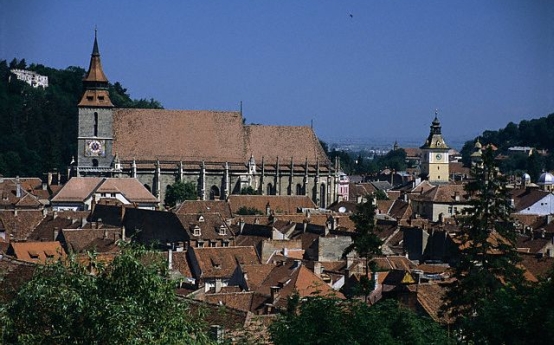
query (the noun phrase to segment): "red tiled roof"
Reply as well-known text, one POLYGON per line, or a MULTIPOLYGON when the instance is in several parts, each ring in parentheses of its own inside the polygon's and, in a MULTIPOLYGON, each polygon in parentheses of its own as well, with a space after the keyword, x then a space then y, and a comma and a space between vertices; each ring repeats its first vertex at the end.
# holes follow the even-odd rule
POLYGON ((10 245, 11 249, 8 250, 9 253, 14 255, 17 259, 29 262, 42 264, 55 262, 60 259, 65 257, 65 252, 59 242, 55 241, 56 242, 12 242, 10 245))
POLYGON ((310 127, 243 125, 243 118, 239 112, 204 111, 189 110, 137 109, 116 109, 114 115, 114 143, 113 150, 123 160, 177 161, 234 162, 246 163, 252 154, 259 165, 263 157, 266 163, 273 163, 281 156, 284 169, 292 156, 297 164, 303 164, 306 159, 312 164, 318 161, 324 165, 327 161, 326 156, 313 131, 310 127), (156 140, 143 140, 156 137, 156 140))
POLYGON ((230 205, 226 201, 218 200, 209 200, 205 201, 201 200, 187 200, 182 203, 174 212, 178 214, 192 214, 215 213, 219 213, 223 217, 227 219, 232 217, 231 212, 230 205))
POLYGON ((270 196, 262 195, 231 195, 228 199, 229 204, 233 213, 236 214, 241 207, 245 207, 254 208, 260 211, 264 214, 266 214, 266 206, 269 204, 271 211, 277 214, 295 214, 303 208, 318 208, 308 196, 286 196, 268 195, 270 196))
POLYGON ((254 248, 252 247, 220 247, 216 248, 206 247, 204 248, 191 248, 190 250, 195 257, 201 271, 201 277, 195 277, 198 278, 226 278, 230 277, 238 265, 259 263, 259 259, 254 248))
POLYGON ((88 177, 74 177, 69 180, 59 192, 52 198, 52 202, 80 202, 84 201, 94 193, 120 193, 131 203, 135 202, 139 203, 143 202, 156 203, 157 199, 136 179, 132 178, 110 178, 88 177))

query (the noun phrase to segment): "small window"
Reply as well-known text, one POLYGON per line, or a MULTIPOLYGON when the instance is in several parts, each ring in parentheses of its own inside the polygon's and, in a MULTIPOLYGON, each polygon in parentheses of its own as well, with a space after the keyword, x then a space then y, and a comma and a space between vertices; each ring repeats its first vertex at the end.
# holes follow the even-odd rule
POLYGON ((197 224, 193 229, 193 235, 196 236, 200 236, 201 234, 201 230, 199 226, 197 224))
POLYGON ((219 231, 219 235, 226 235, 226 227, 222 224, 221 226, 220 224, 219 231))
POLYGON ((86 97, 88 101, 93 101, 94 97, 93 99, 93 96, 88 96, 86 97))
POLYGON ((104 101, 104 96, 98 96, 98 98, 100 101, 104 101))
POLYGON ((33 250, 29 250, 28 253, 31 259, 38 259, 39 257, 39 253, 37 251, 33 250))

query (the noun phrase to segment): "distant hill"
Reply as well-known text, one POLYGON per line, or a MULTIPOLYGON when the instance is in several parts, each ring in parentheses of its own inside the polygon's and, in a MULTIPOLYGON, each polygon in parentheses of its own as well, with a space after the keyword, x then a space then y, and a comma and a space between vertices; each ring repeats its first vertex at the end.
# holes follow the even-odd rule
MULTIPOLYGON (((0 173, 4 176, 34 176, 41 177, 44 173, 55 170, 64 171, 76 154, 78 110, 77 105, 82 95, 82 80, 86 71, 80 67, 70 67, 60 70, 36 64, 27 65, 25 60, 14 59, 9 63, 5 60, 0 60, 0 173), (49 86, 45 88, 34 88, 23 81, 19 80, 9 71, 16 69, 32 71, 47 77, 49 86)), ((110 96, 115 106, 121 108, 163 108, 158 101, 145 99, 133 100, 120 83, 110 84, 110 96)))
MULTIPOLYGON (((536 154, 529 156, 522 154, 513 155, 501 163, 501 167, 504 172, 516 174, 526 172, 530 174, 534 181, 543 170, 554 170, 554 112, 548 116, 530 120, 524 120, 517 124, 511 122, 504 128, 496 131, 486 130, 478 137, 482 145, 493 144, 498 148, 498 154, 507 154, 510 147, 519 146, 526 146, 546 151, 548 155, 540 154, 536 154)), ((462 154, 465 165, 469 164, 469 158, 474 148, 475 143, 476 139, 466 142, 462 149, 462 154)))

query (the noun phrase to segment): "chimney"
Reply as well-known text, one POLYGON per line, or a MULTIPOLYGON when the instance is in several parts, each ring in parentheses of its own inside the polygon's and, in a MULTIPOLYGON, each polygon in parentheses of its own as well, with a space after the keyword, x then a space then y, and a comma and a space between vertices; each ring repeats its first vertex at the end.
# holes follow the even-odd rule
POLYGON ((56 239, 58 236, 59 232, 59 228, 57 227, 55 227, 53 231, 53 240, 56 241, 56 239))
POLYGON ((52 172, 48 172, 47 177, 47 184, 48 186, 52 185, 53 175, 52 177, 52 172))
POLYGON ((460 201, 460 197, 459 192, 456 191, 454 194, 454 197, 455 201, 460 201))
POLYGON ((20 181, 19 176, 16 176, 16 196, 17 198, 21 198, 22 194, 21 196, 21 185, 20 181))
POLYGON ((553 219, 553 214, 550 214, 546 216, 546 221, 547 225, 551 223, 553 219))
POLYGON ((269 216, 271 215, 271 210, 269 202, 266 204, 266 215, 269 216))
POLYGON ((47 190, 47 183, 43 182, 42 185, 42 190, 47 190))
POLYGON ((121 239, 122 241, 126 241, 126 230, 124 225, 122 225, 121 230, 121 239))
POLYGON ((321 262, 314 262, 314 274, 319 277, 321 277, 322 270, 322 266, 321 262))
POLYGON ((222 282, 220 278, 216 278, 215 281, 215 292, 218 293, 221 291, 222 287, 222 282))
MULTIPOLYGON (((81 228, 85 226, 88 222, 86 217, 82 217, 81 220, 81 228)), ((55 212, 54 217, 57 217, 57 215, 55 212)))
POLYGON ((245 222, 243 218, 241 217, 239 221, 239 234, 242 234, 245 224, 245 222))
POLYGON ((307 229, 308 221, 305 219, 303 222, 303 233, 306 233, 307 229))
POLYGON ((102 223, 102 218, 98 218, 96 224, 96 229, 100 229, 101 228, 103 224, 102 223))
POLYGON ((271 304, 275 304, 278 296, 279 288, 278 286, 272 286, 270 287, 271 299, 271 304))
POLYGON ((120 215, 122 222, 123 220, 125 215, 126 209, 126 208, 123 204, 121 206, 120 215))
POLYGON ((378 281, 379 277, 379 272, 375 272, 373 273, 374 287, 374 291, 378 289, 379 285, 378 281))
POLYGON ((172 270, 173 268, 173 261, 172 259, 173 251, 174 250, 170 249, 168 251, 168 270, 172 270))

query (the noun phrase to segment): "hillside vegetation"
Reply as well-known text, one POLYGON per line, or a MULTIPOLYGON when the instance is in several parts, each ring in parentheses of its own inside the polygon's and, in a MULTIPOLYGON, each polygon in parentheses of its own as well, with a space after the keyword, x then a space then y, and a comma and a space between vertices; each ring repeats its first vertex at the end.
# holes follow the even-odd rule
MULTIPOLYGON (((36 64, 27 65, 24 59, 19 61, 14 59, 9 63, 5 60, 0 60, 0 139, 0 173, 4 176, 42 176, 45 172, 57 170, 64 171, 76 153, 78 113, 77 105, 82 95, 82 80, 86 72, 82 67, 72 67, 60 70, 36 64), (49 78, 49 88, 34 88, 22 81, 18 80, 10 71, 12 69, 24 69, 36 72, 49 78)), ((160 103, 152 99, 133 100, 120 83, 110 84, 110 96, 115 106, 121 108, 162 108, 160 103)))
MULTIPOLYGON (((554 155, 551 154, 554 150, 554 112, 548 116, 530 120, 523 120, 517 125, 511 122, 503 128, 495 131, 491 130, 484 131, 478 138, 482 145, 494 144, 498 148, 496 155, 508 155, 510 147, 519 146, 526 146, 534 148, 544 153, 536 152, 529 156, 522 153, 511 154, 508 158, 504 159, 500 162, 500 167, 503 172, 517 174, 525 172, 529 173, 535 182, 542 171, 549 171, 554 169, 554 155)), ((470 156, 474 149, 476 139, 466 142, 462 150, 463 159, 465 164, 468 165, 470 160, 470 156)))

